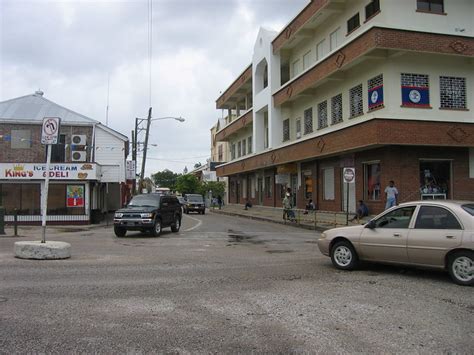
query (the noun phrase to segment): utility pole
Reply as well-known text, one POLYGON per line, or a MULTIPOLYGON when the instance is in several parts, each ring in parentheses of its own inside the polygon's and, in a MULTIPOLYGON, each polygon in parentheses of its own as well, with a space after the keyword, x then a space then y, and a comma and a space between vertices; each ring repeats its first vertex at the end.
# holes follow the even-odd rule
POLYGON ((137 146, 135 130, 132 130, 131 132, 132 144, 132 160, 133 170, 132 191, 132 195, 135 195, 136 191, 136 168, 137 150, 137 146))
POLYGON ((151 122, 152 111, 152 107, 149 108, 149 109, 147 121, 147 125, 145 133, 145 138, 143 151, 142 162, 140 178, 140 189, 142 189, 143 181, 144 181, 146 158, 148 143, 149 133, 151 122))

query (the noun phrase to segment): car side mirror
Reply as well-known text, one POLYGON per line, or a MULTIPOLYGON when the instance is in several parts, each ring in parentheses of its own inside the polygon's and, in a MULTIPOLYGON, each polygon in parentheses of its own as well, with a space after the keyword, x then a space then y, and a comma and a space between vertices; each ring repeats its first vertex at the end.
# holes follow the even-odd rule
POLYGON ((371 229, 375 229, 376 225, 375 221, 374 220, 370 220, 366 225, 365 227, 371 229))

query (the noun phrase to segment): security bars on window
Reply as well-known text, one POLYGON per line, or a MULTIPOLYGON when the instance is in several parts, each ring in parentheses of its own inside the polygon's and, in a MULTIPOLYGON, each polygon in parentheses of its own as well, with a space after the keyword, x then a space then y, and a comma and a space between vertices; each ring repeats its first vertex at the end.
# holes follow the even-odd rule
POLYGON ((313 132, 313 119, 312 108, 310 108, 304 111, 304 134, 308 134, 313 132))
POLYGON ((343 121, 342 98, 342 93, 331 98, 331 124, 335 124, 339 123, 343 121))
POLYGON ((328 122, 327 105, 327 101, 325 101, 318 104, 318 129, 320 129, 324 128, 328 126, 328 122))
POLYGON ((350 116, 351 118, 362 115, 363 114, 363 110, 362 89, 362 84, 360 84, 350 89, 350 116))

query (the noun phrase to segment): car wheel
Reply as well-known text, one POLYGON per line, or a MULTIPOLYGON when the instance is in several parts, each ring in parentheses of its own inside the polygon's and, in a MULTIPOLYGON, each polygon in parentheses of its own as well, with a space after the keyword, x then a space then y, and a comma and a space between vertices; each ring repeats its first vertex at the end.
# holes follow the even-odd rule
POLYGON ((114 226, 114 232, 117 237, 124 237, 126 234, 126 229, 122 227, 120 227, 114 226))
POLYGON ((353 270, 357 266, 358 262, 358 257, 351 243, 347 241, 340 241, 333 246, 331 250, 331 259, 334 266, 339 269, 346 270, 353 270))
POLYGON ((203 210, 202 212, 203 216, 205 214, 205 210, 203 210))
POLYGON ((450 256, 448 260, 448 270, 451 277, 454 282, 460 285, 474 285, 474 252, 470 251, 459 251, 450 256))
POLYGON ((174 224, 171 225, 171 231, 176 233, 177 232, 179 231, 181 225, 180 220, 180 216, 178 215, 176 215, 174 224))
POLYGON ((154 226, 152 230, 152 234, 155 238, 156 237, 160 236, 162 228, 161 221, 162 220, 157 219, 155 222, 154 226))

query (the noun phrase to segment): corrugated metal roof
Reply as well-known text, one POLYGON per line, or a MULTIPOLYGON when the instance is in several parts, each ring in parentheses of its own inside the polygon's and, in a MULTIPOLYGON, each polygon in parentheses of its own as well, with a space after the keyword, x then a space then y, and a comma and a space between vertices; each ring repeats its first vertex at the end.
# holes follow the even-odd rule
POLYGON ((86 124, 93 125, 99 123, 99 122, 61 106, 43 97, 42 91, 38 91, 34 94, 20 97, 1 102, 0 103, 0 121, 12 120, 19 121, 42 121, 44 117, 60 117, 62 124, 66 123, 77 124, 86 124))

